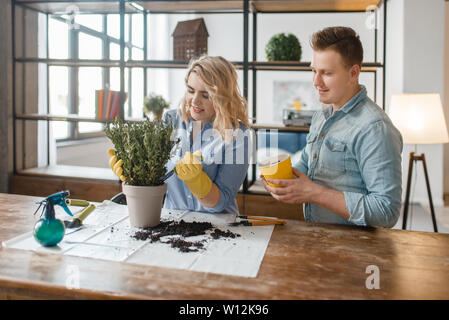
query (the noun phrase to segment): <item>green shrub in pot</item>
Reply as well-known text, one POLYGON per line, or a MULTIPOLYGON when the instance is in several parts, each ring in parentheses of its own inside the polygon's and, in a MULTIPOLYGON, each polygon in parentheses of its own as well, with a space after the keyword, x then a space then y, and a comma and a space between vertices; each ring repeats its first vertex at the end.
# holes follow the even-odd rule
POLYGON ((121 173, 124 177, 122 185, 123 193, 126 197, 130 222, 133 227, 144 228, 159 225, 164 196, 168 186, 162 180, 166 172, 166 164, 169 159, 175 143, 172 138, 172 134, 175 129, 171 121, 159 120, 152 121, 148 118, 139 122, 124 122, 117 118, 105 128, 105 133, 115 146, 115 156, 122 161, 121 173))
POLYGON ((144 113, 146 114, 153 113, 154 116, 156 120, 160 120, 162 117, 163 111, 164 109, 168 109, 170 106, 168 102, 160 95, 158 95, 154 93, 153 93, 146 97, 144 99, 144 113))
POLYGON ((302 49, 299 41, 297 37, 292 34, 288 34, 280 33, 271 37, 265 48, 266 57, 268 61, 300 61, 302 53, 302 49))

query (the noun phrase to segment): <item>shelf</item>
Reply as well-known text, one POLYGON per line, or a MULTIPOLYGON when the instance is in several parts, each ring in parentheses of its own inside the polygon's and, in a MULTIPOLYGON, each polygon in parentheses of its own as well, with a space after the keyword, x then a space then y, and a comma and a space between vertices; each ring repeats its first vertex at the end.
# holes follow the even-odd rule
MULTIPOLYGON (((207 11, 211 13, 215 12, 238 11, 243 12, 243 0, 214 0, 212 1, 125 1, 125 13, 139 13, 143 12, 131 4, 132 3, 141 7, 150 12, 165 12, 169 13, 182 12, 188 12, 207 11)), ((76 7, 78 13, 113 13, 117 14, 120 12, 119 5, 119 1, 108 0, 102 1, 87 1, 89 0, 73 1, 49 0, 45 1, 41 0, 16 0, 17 4, 45 13, 54 14, 66 14, 68 10, 69 6, 76 7)))
POLYGON ((59 66, 82 67, 115 67, 120 68, 120 60, 107 60, 109 61, 104 60, 82 59, 57 59, 35 58, 16 58, 15 61, 22 63, 42 63, 46 64, 50 66, 59 66))
POLYGON ((310 127, 290 126, 286 126, 279 124, 267 124, 258 123, 254 124, 251 124, 251 128, 257 130, 265 129, 266 130, 277 130, 283 132, 309 132, 310 127))
MULTIPOLYGON (((92 13, 96 14, 107 13, 119 13, 119 1, 86 1, 88 0, 74 1, 46 0, 47 1, 39 0, 15 0, 16 4, 44 13, 55 14, 67 14, 74 9, 78 13, 92 13)), ((125 5, 125 13, 137 13, 142 12, 126 2, 125 5)))
MULTIPOLYGON (((102 60, 80 59, 57 59, 35 58, 16 58, 15 61, 21 63, 44 63, 50 66, 90 67, 120 67, 120 60, 102 60)), ((275 71, 311 71, 310 62, 275 61, 269 62, 254 62, 248 62, 248 70, 275 71)), ((188 63, 183 61, 165 60, 127 60, 124 65, 128 68, 161 68, 184 69, 188 68, 188 63)), ((370 63, 362 63, 362 72, 375 72, 379 68, 383 68, 382 63, 370 63)), ((232 61, 233 65, 238 69, 243 69, 243 62, 239 61, 232 61)))
MULTIPOLYGON (((34 120, 57 121, 80 122, 108 123, 113 122, 113 119, 98 119, 90 117, 83 117, 75 114, 63 115, 56 115, 46 114, 48 115, 40 114, 18 114, 15 119, 28 120, 34 120)), ((125 121, 129 121, 133 122, 144 121, 144 118, 128 118, 130 119, 125 118, 125 121)))
POLYGON ((382 0, 295 0, 280 1, 266 0, 255 0, 250 2, 256 12, 267 12, 265 13, 274 12, 365 12, 367 7, 373 6, 378 7, 381 1, 382 0))
POLYGON ((239 11, 243 12, 243 0, 215 0, 213 1, 135 1, 135 3, 141 6, 146 10, 153 12, 184 12, 207 11, 210 13, 218 12, 235 11, 239 11))
POLYGON ((99 168, 78 166, 62 165, 49 165, 51 166, 33 168, 18 170, 18 174, 22 175, 33 176, 49 177, 58 178, 80 178, 88 180, 93 180, 111 183, 119 183, 119 180, 112 171, 111 169, 107 168, 99 168))
MULTIPOLYGON (((273 61, 271 62, 251 62, 248 67, 256 70, 271 71, 310 71, 312 70, 310 66, 311 62, 304 62, 282 61, 273 61)), ((378 68, 382 68, 384 66, 380 63, 363 63, 361 71, 366 72, 375 72, 378 68)))
MULTIPOLYGON (((114 121, 111 119, 98 119, 90 117, 84 117, 73 114, 66 115, 36 114, 18 114, 15 119, 26 120, 33 120, 56 121, 81 122, 108 123, 114 121)), ((309 127, 290 126, 286 126, 278 124, 257 124, 252 124, 251 128, 258 130, 262 129, 271 130, 278 130, 284 132, 309 132, 309 127)), ((124 120, 133 122, 144 121, 144 118, 128 118, 124 120)))
MULTIPOLYGON (((281 1, 267 0, 252 0, 249 7, 252 12, 268 13, 283 12, 365 12, 369 6, 378 7, 382 0, 285 0, 281 1)), ((230 11, 243 12, 243 0, 216 0, 212 1, 125 1, 125 13, 137 13, 142 12, 130 3, 134 3, 144 8, 144 10, 151 12, 163 12, 167 13, 186 12, 202 12, 217 13, 230 11)), ((49 0, 45 1, 39 0, 16 0, 17 4, 45 13, 63 14, 67 13, 69 6, 76 6, 79 13, 119 13, 119 1, 96 1, 92 2, 87 0, 73 1, 49 0)))
MULTIPOLYGON (((52 66, 88 67, 120 67, 120 60, 103 60, 81 59, 58 59, 36 58, 16 58, 15 61, 21 63, 43 63, 52 66)), ((125 67, 134 68, 164 68, 185 69, 189 66, 188 62, 183 61, 165 60, 127 60, 124 64, 125 67)), ((243 62, 232 62, 237 69, 243 69, 243 62)))

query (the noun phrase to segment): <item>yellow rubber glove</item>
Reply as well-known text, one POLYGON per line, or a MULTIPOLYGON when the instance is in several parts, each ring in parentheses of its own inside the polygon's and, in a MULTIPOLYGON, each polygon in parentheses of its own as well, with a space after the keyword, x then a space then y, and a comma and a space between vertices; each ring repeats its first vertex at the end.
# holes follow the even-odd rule
POLYGON ((123 160, 118 160, 116 155, 115 154, 115 150, 113 149, 109 149, 107 152, 109 156, 111 156, 109 163, 110 167, 114 173, 121 181, 125 182, 126 180, 125 176, 122 175, 123 171, 122 167, 123 163, 123 160))
POLYGON ((183 158, 177 162, 176 166, 175 171, 180 179, 184 181, 187 186, 194 196, 199 199, 206 197, 210 191, 212 187, 212 181, 202 169, 202 166, 200 160, 202 158, 201 153, 198 149, 193 155, 187 151, 183 158))

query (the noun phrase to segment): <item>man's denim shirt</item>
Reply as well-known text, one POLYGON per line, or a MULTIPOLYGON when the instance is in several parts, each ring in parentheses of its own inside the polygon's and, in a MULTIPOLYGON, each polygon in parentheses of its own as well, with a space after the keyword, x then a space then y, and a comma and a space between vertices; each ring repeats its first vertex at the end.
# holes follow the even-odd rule
POLYGON ((383 110, 367 97, 366 88, 360 84, 361 89, 354 97, 332 115, 332 106, 326 107, 314 114, 309 134, 307 136, 307 143, 300 160, 294 167, 306 174, 313 182, 338 191, 343 192, 350 218, 347 220, 314 203, 304 204, 305 221, 389 227, 393 227, 398 220, 401 203, 401 156, 403 144, 401 134, 394 126, 383 110))

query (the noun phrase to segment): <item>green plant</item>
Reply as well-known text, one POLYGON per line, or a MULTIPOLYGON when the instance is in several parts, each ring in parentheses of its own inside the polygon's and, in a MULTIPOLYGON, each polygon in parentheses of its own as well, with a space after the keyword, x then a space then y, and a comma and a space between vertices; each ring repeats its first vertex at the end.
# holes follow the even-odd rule
POLYGON ((291 34, 286 35, 282 32, 271 37, 265 48, 266 57, 268 61, 300 61, 302 53, 302 49, 300 43, 298 39, 295 35, 291 34))
POLYGON ((169 108, 169 104, 161 95, 157 95, 153 93, 149 96, 144 98, 144 110, 145 114, 152 112, 155 114, 161 114, 163 110, 169 108))
POLYGON ((171 151, 175 144, 171 137, 174 130, 174 126, 170 120, 156 120, 152 121, 147 118, 143 121, 137 122, 124 122, 117 118, 105 128, 105 133, 114 145, 117 158, 123 160, 123 174, 126 179, 126 183, 130 185, 141 186, 155 186, 164 184, 161 179, 166 173, 165 163, 169 160, 171 151))

